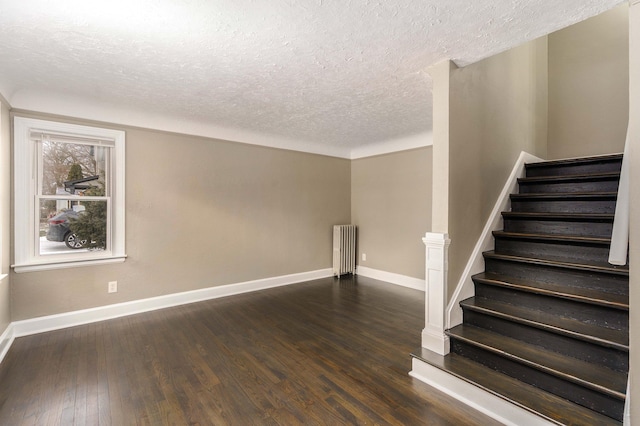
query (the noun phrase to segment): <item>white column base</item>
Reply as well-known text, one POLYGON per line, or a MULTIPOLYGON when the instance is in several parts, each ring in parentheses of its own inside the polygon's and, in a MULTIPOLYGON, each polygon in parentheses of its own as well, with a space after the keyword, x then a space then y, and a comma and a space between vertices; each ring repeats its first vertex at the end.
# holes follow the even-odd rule
POLYGON ((446 233, 426 233, 423 241, 426 247, 425 296, 425 328, 422 333, 422 347, 442 355, 449 353, 449 340, 445 333, 445 316, 447 305, 447 282, 448 260, 448 247, 451 242, 446 233))
POLYGON ((447 355, 450 351, 450 341, 448 336, 439 330, 432 330, 425 328, 422 332, 422 347, 423 347, 441 355, 447 355))

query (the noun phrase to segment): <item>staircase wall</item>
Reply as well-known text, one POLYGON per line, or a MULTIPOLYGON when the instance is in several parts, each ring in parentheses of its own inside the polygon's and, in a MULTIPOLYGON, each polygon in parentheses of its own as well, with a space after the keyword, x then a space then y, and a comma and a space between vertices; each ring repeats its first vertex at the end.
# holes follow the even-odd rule
POLYGON ((623 151, 628 121, 629 73, 628 4, 622 4, 612 10, 549 35, 548 39, 549 109, 548 130, 549 136, 548 159, 554 159, 605 154, 623 151))
MULTIPOLYGON (((450 248, 448 289, 451 296, 489 215, 504 184, 521 151, 525 151, 542 158, 546 157, 547 82, 546 78, 547 60, 546 38, 543 38, 463 68, 453 70, 450 77, 450 99, 449 176, 448 232, 452 242, 450 248)), ((443 208, 434 204, 434 208, 443 208)))
POLYGON ((628 4, 624 5, 586 21, 463 68, 452 68, 446 78, 434 74, 434 173, 436 169, 437 154, 445 144, 447 150, 448 192, 442 198, 447 204, 437 201, 438 187, 434 178, 433 231, 448 233, 451 239, 449 266, 448 293, 452 294, 477 239, 512 165, 522 150, 545 159, 584 156, 622 152, 628 114, 624 92, 628 87, 628 73, 623 72, 629 58, 623 38, 629 32, 624 17, 628 15, 628 4), (568 120, 572 133, 566 134, 559 131, 558 122, 568 120), (446 228, 436 229, 436 219, 447 215, 446 228), (592 107, 596 100, 607 105, 605 110, 592 107), (446 124, 448 132, 435 132, 441 123, 446 124), (436 96, 445 87, 449 96, 436 96), (595 49, 593 58, 586 50, 595 49), (593 123, 598 126, 597 131, 591 128, 593 123))

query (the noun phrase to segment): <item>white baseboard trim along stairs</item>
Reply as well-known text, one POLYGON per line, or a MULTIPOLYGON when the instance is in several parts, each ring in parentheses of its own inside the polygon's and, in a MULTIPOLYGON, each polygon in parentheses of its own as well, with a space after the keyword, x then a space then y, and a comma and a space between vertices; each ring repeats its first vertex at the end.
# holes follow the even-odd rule
POLYGON ((473 408, 508 426, 544 426, 557 425, 531 412, 487 391, 479 391, 477 386, 414 358, 412 362, 412 369, 409 375, 451 396, 473 408))

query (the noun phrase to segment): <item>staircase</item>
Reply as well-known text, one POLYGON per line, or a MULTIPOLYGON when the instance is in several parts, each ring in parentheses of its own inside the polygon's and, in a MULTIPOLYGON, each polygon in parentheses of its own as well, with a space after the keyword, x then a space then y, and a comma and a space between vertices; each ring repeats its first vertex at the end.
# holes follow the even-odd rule
POLYGON ((504 230, 494 232, 495 250, 484 253, 485 271, 474 276, 475 297, 462 301, 464 323, 447 331, 451 344, 451 353, 442 358, 425 350, 415 356, 558 424, 616 425, 622 422, 628 369, 629 338, 628 299, 628 266, 616 267, 607 263, 622 155, 526 164, 526 177, 519 180, 519 193, 511 196, 511 211, 503 212, 504 230))

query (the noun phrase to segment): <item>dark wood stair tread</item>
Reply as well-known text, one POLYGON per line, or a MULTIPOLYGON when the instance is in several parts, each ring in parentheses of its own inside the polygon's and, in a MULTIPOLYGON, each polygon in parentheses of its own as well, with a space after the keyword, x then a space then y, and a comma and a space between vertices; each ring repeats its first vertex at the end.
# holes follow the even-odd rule
POLYGON ((576 182, 592 180, 598 180, 619 179, 620 175, 620 172, 607 172, 603 173, 598 173, 581 174, 548 176, 541 176, 518 178, 517 180, 519 184, 546 183, 561 183, 576 182))
POLYGON ((420 348, 411 355, 426 363, 442 370, 516 405, 549 421, 561 425, 581 425, 604 426, 622 425, 622 423, 547 392, 484 366, 476 362, 453 353, 443 356, 439 355, 424 348, 420 348))
POLYGON ((510 195, 511 199, 519 200, 528 199, 540 201, 549 200, 580 200, 603 199, 617 199, 617 192, 609 192, 586 192, 564 193, 559 192, 557 193, 516 193, 510 195))
POLYGON ((497 301, 473 297, 459 302, 463 308, 534 327, 600 345, 606 347, 610 347, 627 352, 629 348, 629 338, 627 332, 598 326, 555 315, 538 310, 497 301))
POLYGON ((492 231, 493 237, 500 238, 517 239, 522 240, 551 242, 584 244, 609 246, 611 243, 611 238, 584 236, 574 236, 558 234, 541 234, 523 233, 499 231, 492 231))
POLYGON ((628 294, 622 294, 604 291, 600 289, 570 286, 559 283, 544 282, 519 278, 509 277, 491 273, 483 272, 472 276, 473 280, 482 283, 532 293, 562 298, 575 301, 625 310, 629 310, 628 294))
POLYGON ((623 156, 620 152, 619 154, 610 154, 598 156, 583 157, 575 158, 554 160, 544 161, 533 163, 526 163, 526 167, 529 168, 545 167, 563 165, 570 165, 590 163, 598 163, 612 161, 617 161, 622 160, 623 156))
POLYGON ((508 211, 506 212, 502 212, 502 217, 507 218, 522 219, 526 220, 557 221, 574 221, 597 222, 613 222, 614 214, 604 213, 560 213, 538 212, 514 212, 508 211))
POLYGON ((614 219, 614 213, 590 213, 566 212, 562 213, 556 212, 524 211, 507 211, 501 213, 504 225, 504 232, 527 233, 533 233, 547 235, 585 236, 606 237, 611 236, 614 219))
POLYGON ((615 205, 617 198, 617 191, 585 192, 572 191, 574 192, 535 192, 510 194, 511 210, 516 211, 560 212, 595 213, 614 213, 615 205))
POLYGON ((469 325, 459 325, 447 331, 449 336, 467 343, 544 372, 561 378, 621 400, 625 399, 627 380, 627 374, 564 355, 518 340, 495 333, 485 329, 469 325))
POLYGON ((608 273, 628 276, 629 272, 628 265, 621 266, 613 265, 606 263, 595 264, 591 263, 579 263, 572 260, 554 259, 556 260, 541 259, 519 256, 495 253, 494 251, 483 252, 484 258, 490 258, 506 260, 516 262, 534 264, 544 266, 548 266, 594 272, 595 273, 608 273))

